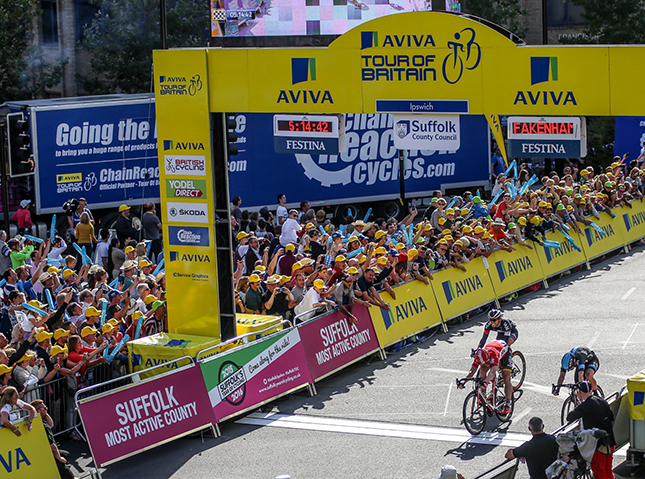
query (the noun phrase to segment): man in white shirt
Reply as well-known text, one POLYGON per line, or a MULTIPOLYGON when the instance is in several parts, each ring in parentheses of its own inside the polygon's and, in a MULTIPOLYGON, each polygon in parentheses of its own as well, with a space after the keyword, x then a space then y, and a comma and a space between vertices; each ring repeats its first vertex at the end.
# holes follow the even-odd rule
POLYGON ((298 215, 298 210, 293 209, 288 212, 288 218, 282 226, 282 233, 280 237, 280 243, 283 247, 290 243, 298 243, 297 233, 301 230, 301 226, 299 224, 296 219, 298 215))
POLYGON ((325 282, 321 279, 316 279, 313 284, 313 288, 309 289, 304 296, 303 300, 294 309, 295 314, 298 315, 308 311, 310 311, 318 307, 324 306, 327 304, 334 305, 333 301, 329 300, 323 299, 322 295, 325 294, 325 282))
POLYGON ((279 194, 277 197, 279 205, 276 212, 276 220, 278 225, 282 225, 286 221, 288 216, 286 207, 284 206, 286 203, 286 194, 279 194))

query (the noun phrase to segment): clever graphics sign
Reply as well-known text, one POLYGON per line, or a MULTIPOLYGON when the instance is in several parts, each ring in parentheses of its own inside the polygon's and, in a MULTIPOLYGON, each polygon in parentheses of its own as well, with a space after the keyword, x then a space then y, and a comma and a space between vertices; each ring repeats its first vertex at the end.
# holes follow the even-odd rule
POLYGON ((161 376, 157 376, 103 396, 93 397, 78 402, 81 418, 97 467, 102 467, 173 439, 206 427, 215 422, 199 368, 193 365, 161 376))

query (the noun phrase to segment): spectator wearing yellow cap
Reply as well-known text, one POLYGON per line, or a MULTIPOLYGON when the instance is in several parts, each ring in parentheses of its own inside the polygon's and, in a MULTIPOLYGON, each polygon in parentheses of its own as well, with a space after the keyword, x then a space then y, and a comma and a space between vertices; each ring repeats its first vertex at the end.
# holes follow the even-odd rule
POLYGON ((143 258, 139 261, 138 266, 140 271, 139 275, 141 279, 153 282, 155 282, 155 278, 152 274, 152 269, 153 265, 147 258, 143 258))
MULTIPOLYGON (((375 286, 376 274, 375 269, 368 268, 361 277, 360 276, 356 282, 357 289, 355 292, 357 298, 390 312, 390 306, 386 304, 376 290, 375 286)), ((383 271, 379 274, 382 275, 383 271)), ((376 271, 378 271, 377 267, 376 271)))
MULTIPOLYGON (((18 385, 20 391, 24 388, 32 388, 37 385, 39 381, 47 382, 54 378, 56 371, 55 367, 49 375, 42 359, 38 358, 35 351, 28 351, 16 364, 13 371, 13 379, 18 385)), ((35 399, 34 395, 25 394, 22 398, 29 401, 35 399)))
POLYGON ((336 256, 334 262, 334 267, 332 271, 331 275, 327 281, 327 285, 333 285, 336 281, 336 279, 340 273, 343 273, 347 267, 347 257, 341 254, 336 256))
POLYGON ((58 345, 61 347, 65 346, 71 333, 70 330, 65 329, 61 327, 61 328, 56 329, 53 334, 55 335, 53 337, 54 345, 58 345))
POLYGON ((96 348, 96 341, 99 330, 91 326, 84 326, 81 330, 82 346, 86 348, 96 348))
POLYGON ((316 279, 313 283, 313 287, 308 290, 305 294, 302 301, 294 309, 294 313, 297 315, 316 309, 316 308, 335 304, 331 301, 324 298, 327 291, 325 285, 325 281, 321 279, 316 279))
POLYGON ((36 333, 34 334, 34 338, 38 344, 35 348, 36 355, 44 361, 44 364, 47 369, 47 371, 51 371, 53 368, 48 351, 51 344, 51 338, 53 337, 53 333, 49 332, 44 329, 38 329, 36 333))
POLYGON ((289 310, 289 303, 295 300, 294 299, 289 289, 284 285, 280 285, 281 277, 274 275, 267 278, 266 284, 267 286, 267 291, 264 295, 263 300, 263 308, 266 312, 266 314, 275 315, 286 317, 289 310))
POLYGON ((371 307, 370 303, 361 299, 357 298, 354 292, 355 283, 359 274, 359 270, 355 267, 348 268, 346 273, 339 274, 339 281, 336 288, 333 293, 333 298, 338 306, 339 310, 346 315, 349 321, 353 324, 357 324, 358 320, 353 314, 353 304, 361 304, 367 307, 371 307))
MULTIPOLYGON (((295 256, 296 246, 292 243, 288 243, 284 248, 284 254, 279 259, 277 263, 277 274, 290 274, 292 270, 293 265, 297 260, 295 256)), ((280 254, 281 249, 277 254, 280 254)))
POLYGON ((101 311, 95 307, 91 306, 92 307, 87 308, 84 314, 86 319, 81 323, 77 325, 77 329, 81 332, 81 336, 83 336, 82 332, 85 327, 91 327, 95 328, 99 326, 98 324, 101 316, 101 311))
POLYGON ((130 207, 123 203, 118 209, 119 215, 116 221, 115 226, 117 237, 122 245, 127 245, 131 239, 138 240, 138 232, 136 228, 134 228, 130 214, 130 207))
POLYGON ((245 300, 245 304, 246 312, 252 314, 263 314, 263 300, 264 292, 261 285, 261 280, 259 274, 252 274, 249 278, 249 288, 246 293, 245 300))

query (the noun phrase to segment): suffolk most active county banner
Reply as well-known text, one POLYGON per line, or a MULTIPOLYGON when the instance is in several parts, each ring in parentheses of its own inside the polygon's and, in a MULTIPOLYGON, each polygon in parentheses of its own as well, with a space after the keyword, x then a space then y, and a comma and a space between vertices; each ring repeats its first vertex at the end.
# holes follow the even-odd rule
POLYGON ((79 401, 78 405, 82 421, 97 467, 101 467, 136 454, 152 447, 211 425, 215 422, 199 367, 193 365, 163 375, 157 376, 134 385, 97 397, 92 397, 79 401))
POLYGON ((345 315, 338 310, 331 313, 309 321, 298 326, 307 361, 314 380, 318 380, 347 365, 379 349, 378 342, 367 307, 360 305, 354 305, 353 314, 358 320, 358 324, 352 325, 345 315))
POLYGON ((71 198, 84 197, 93 208, 117 206, 122 203, 141 204, 159 199, 159 171, 155 111, 152 99, 142 99, 116 102, 77 105, 71 105, 67 108, 38 107, 29 109, 29 120, 33 127, 35 138, 32 138, 36 163, 36 180, 39 191, 37 208, 39 213, 59 212, 62 204, 71 198))
POLYGON ((300 388, 313 382, 308 366, 298 329, 293 328, 252 342, 247 345, 238 347, 226 353, 219 354, 200 362, 201 369, 215 417, 219 422, 300 388))
MULTIPOLYGON (((282 154, 273 152, 273 114, 248 114, 236 115, 239 154, 229 161, 229 185, 231 197, 238 195, 242 197, 244 207, 252 208, 276 204, 276 192, 285 192, 292 201, 303 199, 334 204, 334 200, 361 199, 365 201, 399 197, 400 192, 398 151, 394 143, 395 128, 392 115, 380 114, 345 114, 346 150, 338 155, 282 154), (268 183, 273 187, 266 189, 268 183)), ((431 192, 449 184, 482 183, 489 180, 489 128, 485 116, 461 115, 459 119, 460 145, 456 150, 410 150, 404 178, 407 197, 431 192)))

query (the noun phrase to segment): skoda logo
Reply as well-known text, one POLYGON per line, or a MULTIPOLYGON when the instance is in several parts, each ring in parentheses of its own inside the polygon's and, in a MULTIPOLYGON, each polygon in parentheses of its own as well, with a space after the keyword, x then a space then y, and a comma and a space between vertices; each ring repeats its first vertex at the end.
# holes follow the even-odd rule
POLYGON ((169 210, 169 214, 174 217, 177 216, 177 211, 174 207, 169 210))

